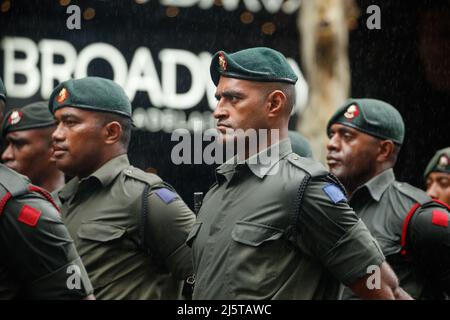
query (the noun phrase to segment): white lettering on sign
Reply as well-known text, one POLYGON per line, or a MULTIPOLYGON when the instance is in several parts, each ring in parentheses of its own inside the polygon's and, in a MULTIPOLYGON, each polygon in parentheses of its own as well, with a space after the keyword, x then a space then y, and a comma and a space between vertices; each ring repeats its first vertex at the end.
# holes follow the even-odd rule
MULTIPOLYGON (((175 110, 187 110, 199 105, 205 97, 210 110, 214 110, 216 103, 214 96, 215 87, 210 77, 209 68, 212 54, 208 52, 202 52, 198 54, 185 50, 170 48, 163 48, 158 55, 153 55, 149 48, 143 47, 137 48, 132 57, 129 66, 126 59, 119 49, 110 44, 98 42, 87 45, 78 52, 70 42, 62 40, 50 39, 43 39, 37 43, 28 38, 20 37, 4 37, 1 43, 1 47, 4 52, 4 71, 3 78, 9 97, 25 99, 33 97, 39 92, 42 99, 48 99, 56 83, 61 82, 73 77, 78 78, 95 75, 95 68, 88 68, 91 64, 95 65, 95 60, 101 59, 110 66, 113 76, 113 80, 123 87, 132 102, 138 92, 146 92, 152 106, 158 108, 167 108, 164 113, 170 113, 170 109, 175 110), (177 88, 180 66, 190 74, 190 85, 182 92, 178 92, 177 88), (159 59, 161 74, 158 74, 154 58, 155 56, 159 59), (56 62, 55 57, 63 58, 56 62)), ((287 59, 299 77, 296 87, 296 105, 294 112, 301 111, 306 103, 308 94, 308 86, 296 62, 292 59, 287 59)), ((144 127, 153 126, 145 123, 144 127)))

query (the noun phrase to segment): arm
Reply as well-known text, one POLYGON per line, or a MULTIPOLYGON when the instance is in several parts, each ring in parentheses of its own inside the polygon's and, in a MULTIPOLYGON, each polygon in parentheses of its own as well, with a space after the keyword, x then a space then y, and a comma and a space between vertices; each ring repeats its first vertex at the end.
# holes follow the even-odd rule
POLYGON ((13 252, 8 252, 8 266, 21 280, 22 290, 27 298, 36 299, 82 299, 92 294, 93 290, 85 269, 79 257, 69 233, 62 222, 56 209, 49 202, 31 194, 29 194, 19 199, 14 199, 8 202, 7 209, 2 218, 4 229, 1 233, 1 240, 14 244, 13 252))
POLYGON ((361 298, 366 299, 400 300, 412 300, 409 294, 406 293, 399 285, 398 280, 394 272, 389 265, 384 261, 379 267, 379 273, 369 274, 358 280, 349 285, 349 288, 357 295, 361 298), (379 288, 374 288, 370 285, 372 281, 371 277, 380 275, 378 276, 380 277, 379 288))
POLYGON ((178 195, 170 188, 162 187, 151 192, 149 197, 148 230, 149 237, 147 237, 148 245, 155 248, 175 278, 182 280, 186 279, 193 274, 193 270, 191 250, 185 243, 187 237, 195 222, 195 215, 178 195))
POLYGON ((353 210, 348 204, 344 196, 339 194, 339 190, 331 187, 334 196, 330 197, 325 191, 331 183, 326 177, 312 179, 305 193, 303 209, 299 219, 300 239, 299 247, 304 247, 312 254, 317 257, 332 274, 345 285, 350 287, 359 297, 370 299, 385 299, 406 298, 410 297, 399 287, 397 278, 392 270, 385 261, 385 258, 377 242, 372 236, 365 225, 356 215, 353 210), (368 284, 376 274, 372 275, 368 270, 379 265, 379 289, 369 289, 368 284))

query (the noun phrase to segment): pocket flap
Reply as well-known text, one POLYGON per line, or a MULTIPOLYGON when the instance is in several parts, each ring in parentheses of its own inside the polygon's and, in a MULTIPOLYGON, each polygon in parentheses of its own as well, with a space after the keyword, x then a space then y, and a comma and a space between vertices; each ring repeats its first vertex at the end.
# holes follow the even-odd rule
POLYGON ((78 237, 84 239, 92 240, 101 242, 105 242, 120 238, 125 234, 126 228, 120 226, 107 224, 103 223, 93 222, 86 222, 82 223, 77 233, 78 237))
POLYGON ((243 221, 238 221, 232 231, 232 236, 233 240, 250 246, 258 246, 265 242, 280 239, 283 235, 283 230, 269 226, 261 224, 254 223, 243 221))

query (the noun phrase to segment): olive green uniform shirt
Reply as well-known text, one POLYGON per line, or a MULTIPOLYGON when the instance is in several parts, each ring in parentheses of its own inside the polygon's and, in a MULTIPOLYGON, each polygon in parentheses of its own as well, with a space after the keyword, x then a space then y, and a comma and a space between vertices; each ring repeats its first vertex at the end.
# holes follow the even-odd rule
POLYGON ((346 202, 345 198, 332 200, 323 189, 330 186, 335 192, 338 188, 328 177, 328 173, 320 164, 322 174, 313 176, 306 189, 297 219, 298 207, 296 203, 299 187, 309 169, 320 165, 313 160, 300 157, 293 153, 288 139, 279 142, 279 159, 268 166, 258 162, 253 164, 249 161, 239 164, 225 163, 217 169, 217 182, 206 195, 195 225, 186 242, 192 246, 196 281, 193 294, 193 299, 338 299, 340 281, 349 284, 366 275, 368 265, 381 265, 384 258, 377 244, 366 228, 346 202))
MULTIPOLYGON (((399 278, 400 286, 411 295, 414 299, 425 298, 432 298, 426 287, 426 281, 420 273, 416 272, 413 264, 409 263, 400 255, 401 247, 401 238, 403 223, 408 213, 414 204, 418 202, 417 198, 425 195, 423 191, 416 188, 406 183, 396 182, 393 169, 388 169, 375 177, 356 190, 352 195, 350 200, 350 204, 378 242, 387 260, 399 278)), ((352 292, 348 289, 345 289, 343 299, 350 299, 355 298, 352 292)))
MULTIPOLYGON (((52 204, 39 194, 34 192, 27 192, 26 194, 12 198, 6 202, 0 217, 0 299, 11 299, 15 298, 30 299, 82 299, 93 292, 91 284, 71 238, 61 219, 57 210, 52 204)), ((0 194, 2 199, 11 190, 7 190, 8 184, 15 187, 22 186, 27 187, 29 183, 25 178, 0 164, 0 194)))
POLYGON ((195 215, 169 185, 162 182, 154 187, 147 199, 148 211, 145 241, 146 247, 151 248, 151 254, 144 252, 139 244, 142 239, 139 233, 142 214, 142 196, 145 183, 142 181, 152 175, 131 166, 126 155, 121 155, 109 161, 91 175, 81 180, 74 178, 58 193, 62 204, 62 215, 90 277, 98 299, 176 299, 181 297, 183 280, 192 274, 192 263, 190 249, 185 244, 185 240, 195 221, 195 215))

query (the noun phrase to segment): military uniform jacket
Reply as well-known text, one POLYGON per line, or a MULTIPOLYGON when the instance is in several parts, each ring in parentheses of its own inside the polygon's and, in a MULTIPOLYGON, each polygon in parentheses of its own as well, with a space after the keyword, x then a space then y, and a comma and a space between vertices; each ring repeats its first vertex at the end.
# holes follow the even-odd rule
MULTIPOLYGON (((405 219, 413 206, 418 202, 423 203, 431 200, 423 191, 406 183, 396 182, 393 169, 388 169, 358 188, 353 194, 350 200, 350 204, 358 215, 364 222, 372 234, 377 240, 385 256, 399 278, 400 286, 414 298, 442 298, 442 292, 435 292, 437 288, 432 288, 422 272, 417 269, 414 263, 400 254, 402 249, 401 242, 402 230, 405 219)), ((409 229, 415 237, 434 237, 434 245, 429 246, 428 251, 442 241, 448 253, 450 246, 450 233, 447 227, 433 223, 433 218, 436 214, 436 208, 444 215, 449 215, 435 205, 421 207, 413 218, 409 229)), ((346 289, 344 293, 344 299, 353 298, 351 291, 346 289)), ((450 264, 446 269, 450 271, 450 264)), ((410 249, 415 252, 415 247, 410 249)), ((431 268, 432 262, 428 261, 431 268)))
POLYGON ((368 265, 381 265, 385 259, 375 240, 347 203, 344 195, 336 184, 328 176, 328 172, 317 162, 292 153, 290 143, 287 139, 279 143, 279 159, 268 165, 248 160, 241 164, 225 163, 216 170, 217 182, 206 195, 195 225, 186 242, 192 246, 196 281, 193 294, 193 299, 338 299, 339 281, 349 284, 366 275, 368 265), (312 177, 306 187, 301 205, 297 203, 302 183, 309 173, 312 177))
POLYGON ((0 196, 1 200, 0 229, 0 299, 11 299, 15 298, 30 299, 82 299, 93 292, 91 284, 71 238, 60 217, 57 209, 39 193, 28 191, 29 180, 0 164, 0 196))
POLYGON ((156 175, 149 174, 131 166, 126 155, 121 155, 109 161, 91 175, 83 179, 73 178, 58 194, 62 206, 61 210, 64 222, 73 238, 93 284, 95 294, 98 299, 175 299, 180 297, 183 280, 192 274, 192 266, 190 250, 185 244, 185 240, 195 221, 195 216, 176 193, 156 175), (143 239, 140 235, 140 224, 142 216, 142 203, 143 189, 146 184, 152 184, 152 189, 145 201, 147 206, 145 245, 151 252, 145 252, 140 244, 143 239))

